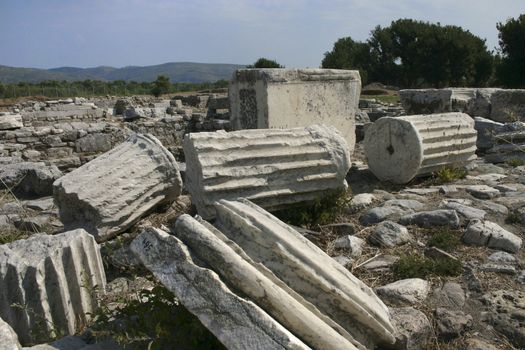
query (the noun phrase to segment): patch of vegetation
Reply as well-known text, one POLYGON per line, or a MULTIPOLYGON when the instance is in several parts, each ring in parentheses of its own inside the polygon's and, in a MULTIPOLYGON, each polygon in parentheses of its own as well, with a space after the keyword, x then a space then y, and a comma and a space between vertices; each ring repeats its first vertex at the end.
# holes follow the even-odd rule
POLYGON ((511 212, 509 212, 509 213, 506 219, 505 218, 505 223, 510 224, 516 224, 521 222, 519 214, 513 211, 511 212))
POLYGON ((399 95, 395 94, 396 95, 365 95, 367 96, 362 99, 374 99, 379 102, 386 104, 398 104, 400 103, 400 99, 399 95))
POLYGON ((286 223, 297 226, 310 227, 318 225, 323 225, 333 223, 338 216, 343 214, 344 210, 349 202, 350 198, 348 191, 333 191, 320 198, 319 198, 313 202, 303 204, 274 212, 273 214, 286 223))
POLYGON ((453 259, 442 259, 434 260, 424 257, 416 255, 403 255, 393 266, 393 272, 396 279, 419 278, 424 279, 431 275, 446 276, 456 276, 460 274, 462 270, 462 266, 461 262, 453 259))
POLYGON ((200 322, 197 317, 192 314, 179 303, 171 292, 164 287, 159 285, 150 290, 142 290, 139 294, 138 299, 124 301, 123 306, 113 309, 103 306, 94 316, 94 324, 92 328, 95 336, 101 338, 110 335, 121 345, 128 345, 132 348, 157 349, 188 349, 208 350, 225 348, 200 322))
POLYGON ((433 174, 433 175, 430 181, 431 185, 439 185, 449 183, 461 179, 465 178, 467 174, 466 170, 459 168, 445 166, 433 174))
POLYGON ((507 160, 505 163, 510 166, 515 167, 521 166, 525 165, 525 160, 523 159, 515 158, 513 159, 507 160))
POLYGON ((438 248, 447 251, 452 251, 457 248, 460 244, 460 239, 458 233, 448 228, 442 228, 433 233, 428 242, 428 246, 438 248))
POLYGON ((248 68, 285 68, 284 66, 279 64, 276 60, 266 59, 268 58, 260 57, 253 65, 249 65, 245 67, 248 68))
POLYGON ((28 232, 14 229, 15 230, 8 230, 0 231, 0 245, 2 244, 6 244, 14 241, 27 238, 30 234, 28 232))

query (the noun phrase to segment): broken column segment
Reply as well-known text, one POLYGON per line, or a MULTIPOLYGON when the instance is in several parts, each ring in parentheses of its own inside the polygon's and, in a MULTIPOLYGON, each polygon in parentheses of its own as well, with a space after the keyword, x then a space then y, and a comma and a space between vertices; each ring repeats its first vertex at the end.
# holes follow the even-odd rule
POLYGON ((128 139, 118 146, 59 179, 54 184, 54 199, 59 209, 60 217, 66 229, 83 228, 96 237, 97 241, 104 241, 127 229, 158 205, 174 200, 181 193, 182 183, 177 163, 171 153, 152 135, 133 134, 128 139))
POLYGON ((311 349, 254 303, 235 294, 224 284, 216 273, 200 264, 192 256, 187 246, 174 236, 154 228, 146 228, 131 244, 132 250, 163 285, 175 294, 178 300, 191 312, 229 349, 233 350, 256 349, 284 349, 305 350, 311 349))
POLYGON ((394 342, 394 330, 390 322, 388 309, 372 290, 334 260, 292 228, 261 208, 244 199, 237 201, 222 200, 216 203, 217 215, 216 225, 222 233, 241 247, 254 262, 265 266, 292 289, 349 332, 358 343, 370 349, 381 343, 386 344, 394 342))
POLYGON ((267 312, 286 328, 314 349, 356 349, 365 350, 347 332, 331 319, 319 312, 317 308, 298 295, 268 270, 250 259, 242 250, 222 234, 205 222, 200 222, 186 214, 178 218, 173 229, 175 235, 183 241, 196 256, 214 269, 226 283, 245 295, 267 312))
POLYGON ((90 315, 97 307, 97 293, 104 293, 106 280, 99 248, 93 237, 83 230, 79 229, 52 236, 48 235, 35 235, 25 240, 20 240, 0 246, 0 316, 14 329, 23 345, 36 342, 43 342, 58 335, 56 331, 66 334, 74 334, 85 325, 90 315))
POLYGON ((465 113, 444 113, 443 114, 419 115, 391 118, 382 118, 367 129, 364 142, 365 154, 368 161, 369 168, 378 179, 400 184, 409 182, 414 177, 431 173, 447 166, 456 166, 461 165, 475 158, 477 132, 474 128, 474 120, 465 113))
POLYGON ((185 136, 183 145, 187 167, 186 184, 200 215, 205 218, 212 218, 215 214, 213 203, 221 199, 235 199, 241 197, 249 199, 267 210, 275 210, 290 204, 314 200, 327 194, 327 191, 347 188, 345 178, 350 166, 349 153, 346 142, 332 126, 314 125, 306 128, 250 130, 227 132, 192 133, 185 136))
POLYGON ((302 127, 320 123, 334 126, 346 140, 352 154, 355 143, 355 115, 358 105, 361 87, 359 71, 324 69, 240 69, 233 74, 229 89, 230 109, 230 122, 233 130, 247 129, 284 128, 302 127))

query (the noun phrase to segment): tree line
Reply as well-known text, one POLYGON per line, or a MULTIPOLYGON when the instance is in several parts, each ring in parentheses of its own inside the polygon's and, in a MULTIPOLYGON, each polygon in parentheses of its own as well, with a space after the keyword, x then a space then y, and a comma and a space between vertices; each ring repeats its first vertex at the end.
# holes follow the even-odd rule
POLYGON ((25 96, 43 96, 51 98, 61 98, 78 96, 89 97, 111 95, 125 96, 138 95, 146 95, 151 94, 157 96, 161 94, 175 93, 189 91, 195 91, 212 90, 224 88, 228 86, 228 81, 224 80, 220 80, 215 82, 193 83, 171 83, 167 77, 163 76, 158 76, 156 81, 150 82, 140 82, 119 80, 113 81, 88 80, 78 81, 44 81, 36 83, 27 83, 25 82, 9 84, 4 84, 0 83, 0 98, 13 98, 25 96))
POLYGON ((525 14, 495 25, 499 33, 499 48, 494 52, 488 49, 484 40, 458 26, 436 24, 408 19, 401 19, 394 21, 387 27, 377 26, 371 33, 369 39, 364 42, 354 40, 350 37, 341 38, 336 41, 331 51, 325 53, 321 64, 323 68, 356 69, 360 71, 363 82, 380 82, 405 88, 426 87, 481 86, 525 87, 525 14))

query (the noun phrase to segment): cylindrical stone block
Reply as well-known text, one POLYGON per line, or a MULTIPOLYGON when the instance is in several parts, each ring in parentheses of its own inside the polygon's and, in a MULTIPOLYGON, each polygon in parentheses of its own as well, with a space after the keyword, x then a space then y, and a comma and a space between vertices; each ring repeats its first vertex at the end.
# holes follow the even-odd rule
POLYGON ((215 216, 214 202, 223 199, 236 199, 240 197, 246 198, 268 210, 277 210, 291 204, 310 201, 321 197, 331 190, 345 189, 347 185, 345 179, 351 163, 346 141, 332 126, 314 125, 306 128, 280 129, 258 129, 229 132, 222 131, 203 133, 194 133, 186 135, 183 146, 187 165, 186 184, 199 213, 203 217, 208 219, 215 216))
POLYGON ((127 229, 158 205, 174 200, 181 193, 182 183, 178 165, 172 154, 152 135, 133 134, 121 144, 77 169, 55 181, 54 185, 54 198, 59 210, 60 218, 66 229, 83 228, 96 237, 97 241, 104 241, 127 229))
POLYGON ((97 307, 98 294, 104 292, 106 279, 99 248, 93 237, 83 230, 79 229, 55 235, 35 235, 25 240, 20 240, 0 246, 0 316, 14 329, 23 345, 47 341, 61 334, 73 334, 86 325, 90 313, 94 312, 97 307))
POLYGON ((462 113, 443 113, 445 114, 417 115, 393 118, 387 117, 380 119, 367 129, 364 142, 365 153, 370 170, 380 180, 401 184, 406 183, 417 176, 429 174, 446 166, 457 166, 465 163, 475 158, 477 132, 474 128, 474 121, 469 115, 462 113))

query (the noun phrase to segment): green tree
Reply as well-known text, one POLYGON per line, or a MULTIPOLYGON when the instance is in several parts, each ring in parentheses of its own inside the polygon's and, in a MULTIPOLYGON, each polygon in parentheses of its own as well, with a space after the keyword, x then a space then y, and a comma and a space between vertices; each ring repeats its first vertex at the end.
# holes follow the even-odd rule
POLYGON ((325 52, 322 64, 322 68, 347 69, 358 69, 360 73, 363 84, 365 84, 367 80, 368 70, 370 70, 370 47, 368 43, 356 42, 350 37, 344 37, 336 41, 331 52, 325 52))
POLYGON ((368 42, 371 48, 370 74, 372 79, 407 87, 431 86, 435 87, 454 86, 485 86, 492 75, 493 56, 487 49, 485 41, 458 26, 446 26, 408 19, 401 19, 391 23, 389 27, 383 28, 379 26, 374 29, 368 42))
POLYGON ((4 85, 0 82, 0 97, 3 97, 5 93, 6 89, 4 85))
POLYGON ((272 60, 265 58, 259 58, 254 64, 246 66, 248 67, 246 68, 285 68, 285 67, 281 65, 274 60, 272 60))
POLYGON ((497 24, 501 57, 500 58, 500 63, 497 68, 497 77, 499 82, 508 87, 525 87, 525 14, 521 14, 517 19, 512 18, 503 23, 497 24))
POLYGON ((153 86, 151 90, 151 92, 155 97, 159 97, 161 94, 165 94, 169 92, 171 87, 169 77, 161 75, 160 74, 154 82, 153 81, 153 86))

